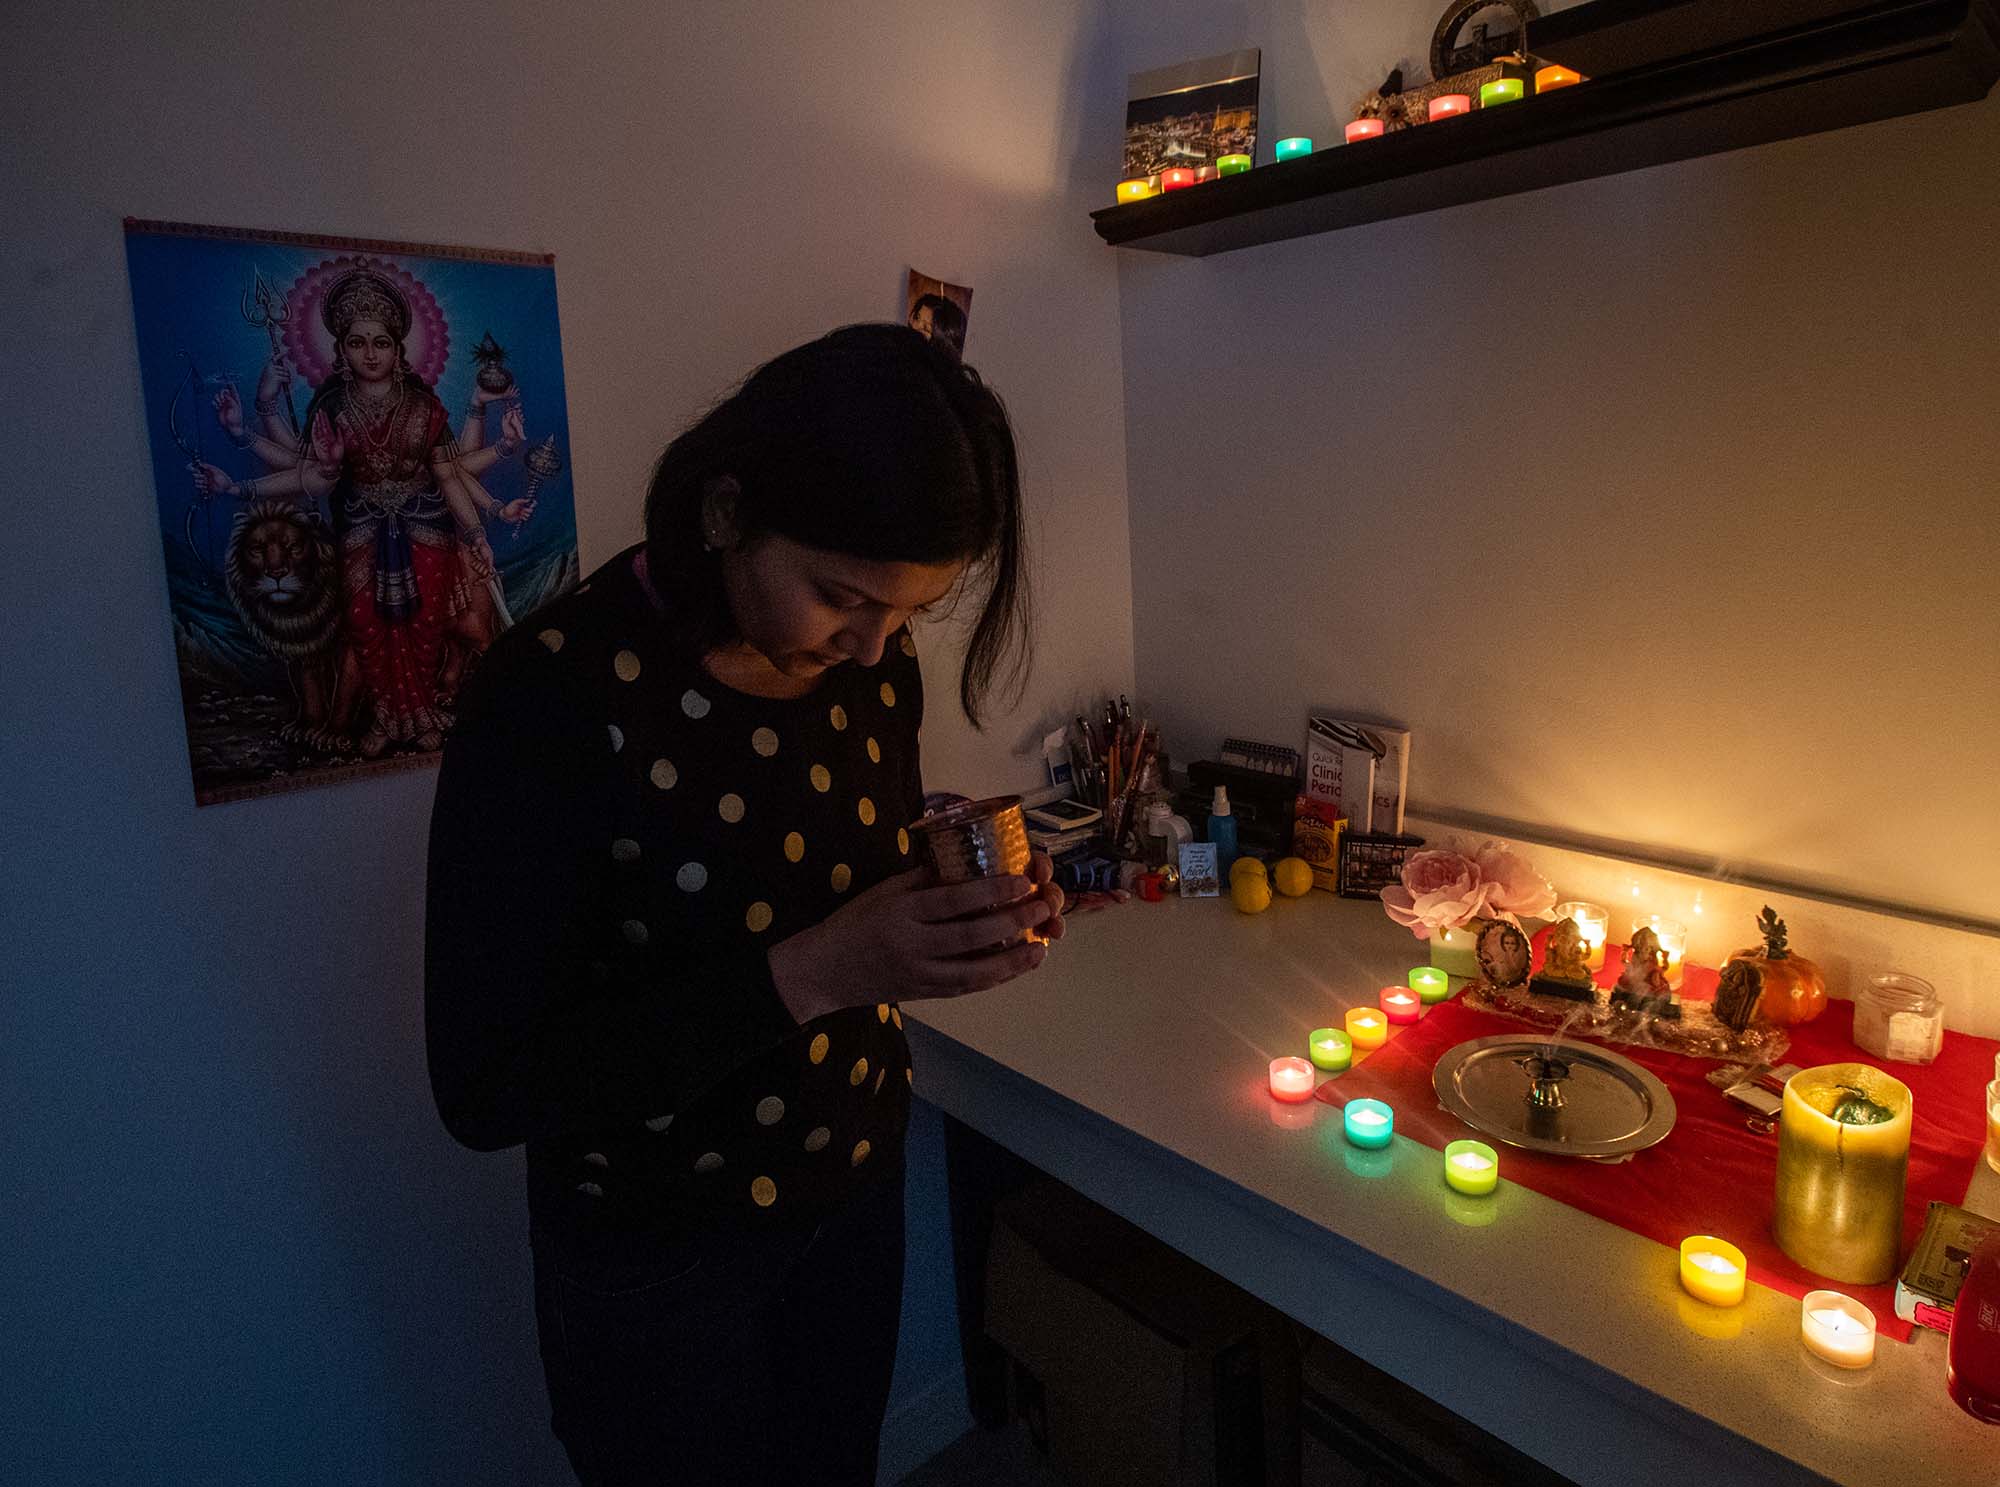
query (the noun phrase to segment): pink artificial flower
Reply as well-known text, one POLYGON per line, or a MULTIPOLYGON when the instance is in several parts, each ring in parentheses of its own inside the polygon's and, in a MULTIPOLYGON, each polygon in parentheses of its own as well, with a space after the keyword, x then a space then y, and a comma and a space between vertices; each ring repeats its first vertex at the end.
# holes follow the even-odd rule
POLYGON ((1517 853, 1498 842, 1489 840, 1478 849, 1475 858, 1481 881, 1488 890, 1488 913, 1507 919, 1519 926, 1517 916, 1545 916, 1555 903, 1557 895, 1554 886, 1517 853))
POLYGON ((1422 940, 1488 914, 1489 885, 1484 883, 1479 863, 1456 852, 1440 849, 1414 851, 1406 859, 1401 873, 1402 883, 1383 888, 1379 894, 1390 917, 1422 940))

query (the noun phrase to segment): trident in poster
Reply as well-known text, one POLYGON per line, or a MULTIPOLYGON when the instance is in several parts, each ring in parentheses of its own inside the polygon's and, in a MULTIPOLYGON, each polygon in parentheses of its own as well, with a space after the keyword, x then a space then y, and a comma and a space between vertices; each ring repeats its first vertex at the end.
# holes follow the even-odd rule
MULTIPOLYGON (((253 287, 242 295, 238 306, 242 317, 253 328, 265 330, 270 340, 272 362, 277 365, 283 365, 282 332, 291 315, 285 299, 265 278, 259 270, 253 270, 253 287)), ((301 431, 288 380, 284 395, 284 408, 288 423, 295 436, 301 431)))

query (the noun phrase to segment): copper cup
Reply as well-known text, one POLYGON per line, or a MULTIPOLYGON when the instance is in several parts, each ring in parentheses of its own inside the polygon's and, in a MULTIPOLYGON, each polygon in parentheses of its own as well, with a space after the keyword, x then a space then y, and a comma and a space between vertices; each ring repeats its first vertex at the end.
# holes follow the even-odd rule
MULTIPOLYGON (((1031 854, 1020 797, 1009 795, 964 803, 919 819, 910 826, 918 859, 938 885, 956 884, 994 876, 1027 876, 1031 854)), ((1038 942, 1045 938, 1036 930, 1026 930, 1025 937, 1038 942)))

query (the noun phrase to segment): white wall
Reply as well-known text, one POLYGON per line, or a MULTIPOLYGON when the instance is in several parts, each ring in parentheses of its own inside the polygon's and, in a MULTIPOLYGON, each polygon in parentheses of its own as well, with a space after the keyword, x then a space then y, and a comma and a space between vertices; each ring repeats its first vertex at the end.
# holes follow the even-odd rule
MULTIPOLYGON (((1995 289, 2000 98, 1983 103, 1197 261, 1119 254, 1140 686, 1164 717, 1177 757, 1197 757, 1227 732, 1297 742, 1313 706, 1381 714, 1415 727, 1411 791, 1418 801, 1942 913, 2000 922, 2000 528, 1992 498, 2000 451, 2000 290, 1995 289)), ((1265 47, 1265 133, 1330 134, 1358 94, 1409 53, 1414 0, 1128 9, 1126 68, 1248 44, 1265 47)))
POLYGON ((1132 669, 1114 260, 1087 233, 1086 141, 1116 141, 1122 91, 1093 5, 1005 0, 946 10, 908 0, 858 5, 261 4, 10 6, 0 182, 9 247, 0 274, 8 578, 0 593, 5 706, 0 1031, 0 1477, 12 1481, 553 1481, 562 1471, 545 1429, 527 1289, 518 1153, 480 1158, 451 1146, 431 1112, 422 1059, 419 966, 426 772, 196 812, 191 801, 119 223, 122 215, 553 251, 557 257, 582 554, 588 567, 634 538, 648 462, 682 421, 762 358, 839 322, 896 314, 906 265, 976 286, 970 355, 1008 399, 1018 422, 1043 578, 1042 664, 1027 702, 981 739, 954 719, 948 647, 931 645, 930 778, 969 790, 1032 782, 1040 762, 1013 749, 1084 688, 1130 689, 1132 669))

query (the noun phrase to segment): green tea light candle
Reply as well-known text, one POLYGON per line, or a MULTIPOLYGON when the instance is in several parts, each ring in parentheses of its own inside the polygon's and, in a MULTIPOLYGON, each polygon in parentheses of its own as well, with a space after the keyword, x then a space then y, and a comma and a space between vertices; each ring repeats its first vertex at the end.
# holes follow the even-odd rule
POLYGON ((1430 1006, 1448 999, 1450 995, 1450 979, 1448 973, 1440 968, 1424 966, 1410 969, 1406 978, 1408 987, 1417 992, 1423 1005, 1430 1006))
POLYGON ((1309 1035, 1309 1057, 1313 1065, 1325 1072, 1341 1072, 1351 1067, 1352 1043, 1346 1032, 1331 1028, 1319 1028, 1309 1035))
POLYGON ((1498 1169, 1497 1155, 1492 1147, 1478 1141, 1466 1139, 1449 1142, 1444 1150, 1444 1177, 1449 1187, 1459 1193, 1474 1197, 1490 1195, 1496 1190, 1498 1169))
POLYGON ((1313 150, 1313 141, 1307 137, 1290 137, 1278 140, 1273 148, 1276 161, 1281 163, 1310 155, 1313 150))
POLYGON ((1519 78, 1501 78, 1480 86, 1480 106, 1484 108, 1521 100, 1525 95, 1525 82, 1519 78))
POLYGON ((1249 154, 1237 153, 1222 156, 1216 162, 1216 167, 1221 176, 1227 176, 1249 171, 1253 164, 1252 158, 1249 154))
POLYGON ((1387 1103, 1371 1099, 1356 1099, 1347 1102, 1342 1113, 1346 1139, 1354 1146, 1366 1149, 1384 1148, 1389 1145, 1393 1134, 1393 1110, 1387 1103))

